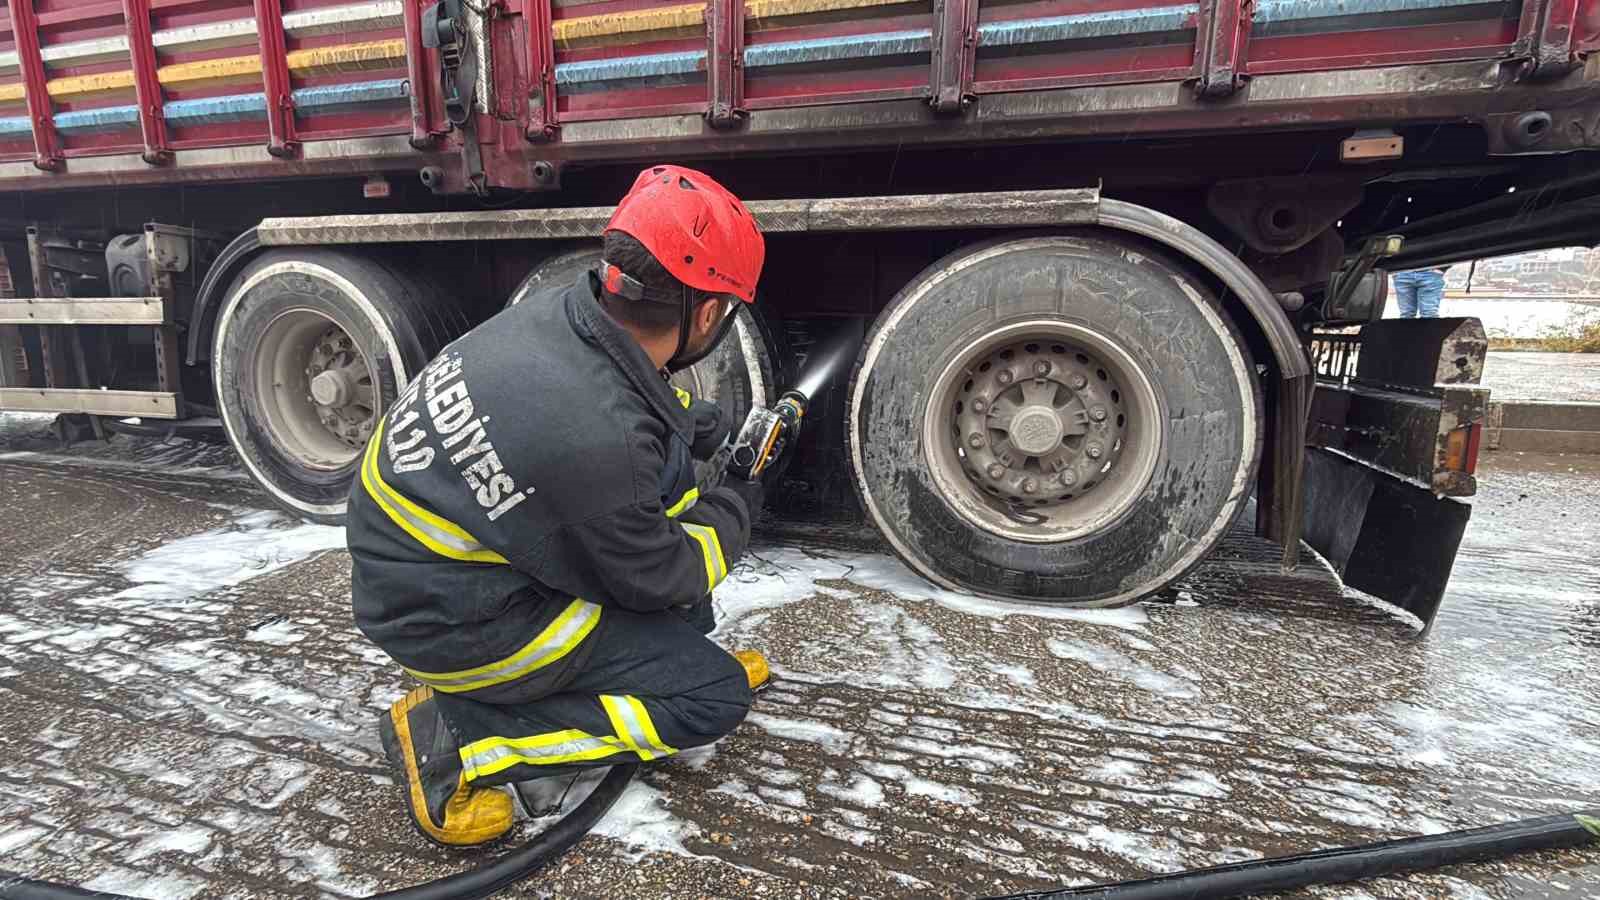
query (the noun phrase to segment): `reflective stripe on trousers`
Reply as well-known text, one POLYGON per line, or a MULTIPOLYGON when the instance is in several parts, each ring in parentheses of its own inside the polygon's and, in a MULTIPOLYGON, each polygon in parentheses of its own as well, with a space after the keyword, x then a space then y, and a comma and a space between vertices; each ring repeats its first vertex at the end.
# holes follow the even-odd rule
POLYGON ((600 700, 607 713, 617 737, 643 761, 649 761, 659 756, 670 755, 678 751, 662 742, 647 711, 637 698, 627 695, 600 695, 600 700))
POLYGON ((517 738, 496 736, 482 739, 463 746, 458 750, 467 782, 495 774, 517 765, 550 766, 592 761, 620 753, 634 753, 640 760, 647 761, 674 754, 677 750, 663 743, 647 710, 638 698, 630 695, 600 695, 599 700, 616 731, 616 735, 594 735, 576 728, 517 738))
POLYGON ((476 690, 523 677, 563 658, 579 645, 600 621, 601 609, 599 605, 576 598, 535 638, 512 655, 504 659, 471 669, 444 673, 429 673, 406 668, 409 673, 439 691, 454 693, 476 690))
POLYGON ((519 738, 490 737, 464 746, 458 751, 467 783, 491 775, 520 764, 535 765, 556 765, 600 759, 628 749, 614 736, 596 736, 577 729, 519 738))

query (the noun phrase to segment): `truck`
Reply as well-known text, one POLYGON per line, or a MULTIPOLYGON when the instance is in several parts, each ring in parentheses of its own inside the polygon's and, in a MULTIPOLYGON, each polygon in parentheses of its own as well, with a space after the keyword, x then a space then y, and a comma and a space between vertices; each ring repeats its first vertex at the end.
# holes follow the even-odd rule
POLYGON ((908 566, 940 587, 1017 600, 1085 607, 1122 605, 1168 589, 1244 520, 1295 564, 1304 541, 1357 588, 1432 623, 1467 519, 1485 408, 1483 328, 1471 319, 1381 321, 1388 273, 1526 250, 1600 242, 1600 0, 50 0, 3 0, 0 30, 0 288, 0 409, 54 412, 66 438, 131 430, 220 429, 267 496, 296 516, 338 523, 376 420, 425 362, 458 334, 593 268, 610 207, 643 168, 670 161, 704 169, 747 200, 769 243, 760 297, 717 353, 674 379, 738 415, 773 400, 821 334, 855 328, 861 346, 850 380, 813 405, 789 500, 828 507, 852 501, 908 566))

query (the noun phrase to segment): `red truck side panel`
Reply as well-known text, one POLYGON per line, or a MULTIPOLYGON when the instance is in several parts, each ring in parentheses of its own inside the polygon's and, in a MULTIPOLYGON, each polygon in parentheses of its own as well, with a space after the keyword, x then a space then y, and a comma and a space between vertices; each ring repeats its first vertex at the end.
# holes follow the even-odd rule
MULTIPOLYGON (((1600 26, 1600 0, 1013 0, 716 0, 705 3, 650 0, 485 0, 498 121, 480 130, 502 155, 514 150, 502 134, 536 142, 560 141, 560 125, 713 112, 713 125, 736 128, 740 111, 871 101, 932 99, 942 112, 960 112, 973 97, 1090 85, 1190 81, 1204 96, 1224 96, 1251 76, 1505 57, 1549 73, 1571 64, 1584 37, 1600 26)), ((293 142, 409 134, 411 147, 436 147, 444 129, 437 86, 437 55, 420 47, 420 17, 429 0, 0 0, 0 161, 52 162, 96 155, 137 153, 159 161, 162 150, 271 145, 273 154, 294 157, 293 142), (18 42, 13 19, 28 25, 29 38, 18 42), (149 28, 128 23, 148 9, 149 28)))

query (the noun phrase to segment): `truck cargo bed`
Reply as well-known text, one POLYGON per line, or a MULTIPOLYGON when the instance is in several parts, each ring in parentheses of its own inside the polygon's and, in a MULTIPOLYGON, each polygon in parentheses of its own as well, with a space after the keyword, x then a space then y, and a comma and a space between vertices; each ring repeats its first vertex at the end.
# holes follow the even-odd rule
MULTIPOLYGON (((920 142, 983 142, 1431 120, 1482 122, 1534 108, 1577 108, 1600 92, 1577 62, 1600 38, 1600 4, 1587 0, 1204 0, 1200 3, 875 0, 712 0, 707 4, 616 0, 588 3, 493 0, 473 22, 470 39, 479 54, 475 127, 491 185, 552 187, 557 165, 576 160, 733 151, 793 151, 920 142)), ((421 45, 425 3, 418 0, 11 0, 0 6, 0 189, 20 189, 202 178, 264 178, 404 169, 453 163, 463 134, 445 119, 438 51, 421 45)), ((1558 127, 1531 147, 1490 127, 1491 151, 1512 152, 1589 147, 1600 136, 1558 127)))

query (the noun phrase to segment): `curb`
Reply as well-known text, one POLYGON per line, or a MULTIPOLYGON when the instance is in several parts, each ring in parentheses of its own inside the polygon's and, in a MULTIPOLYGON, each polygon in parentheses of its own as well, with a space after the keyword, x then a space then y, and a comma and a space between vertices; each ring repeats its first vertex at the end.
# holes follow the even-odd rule
POLYGON ((1600 402, 1517 401, 1490 401, 1485 419, 1485 442, 1487 449, 1545 453, 1567 453, 1600 454, 1600 402))

